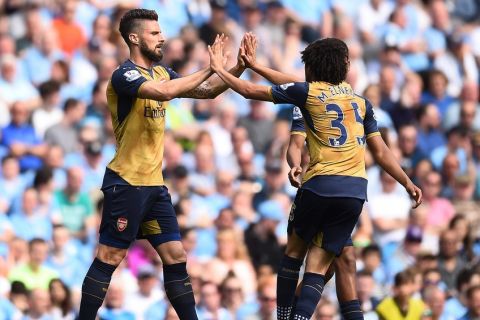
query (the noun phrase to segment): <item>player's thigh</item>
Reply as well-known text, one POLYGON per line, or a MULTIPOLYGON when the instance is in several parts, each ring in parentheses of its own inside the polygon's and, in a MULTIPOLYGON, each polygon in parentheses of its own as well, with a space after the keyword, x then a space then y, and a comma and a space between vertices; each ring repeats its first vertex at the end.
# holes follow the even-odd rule
POLYGON ((103 190, 104 196, 104 203, 102 215, 102 219, 99 231, 100 235, 99 242, 104 245, 111 247, 122 249, 127 249, 131 243, 135 240, 142 217, 142 213, 147 195, 144 188, 127 185, 113 185, 103 190))
POLYGON ((313 193, 307 190, 299 189, 296 196, 290 212, 287 231, 288 231, 288 240, 286 252, 287 255, 292 257, 303 258, 314 236, 318 233, 319 223, 319 218, 322 213, 317 209, 322 207, 315 200, 319 200, 312 196, 313 193))
POLYGON ((327 211, 329 212, 325 212, 322 217, 320 232, 314 237, 313 242, 316 245, 339 256, 343 249, 346 245, 357 222, 363 207, 363 200, 352 198, 329 198, 325 200, 327 211))
MULTIPOLYGON (((154 248, 156 248, 161 245, 168 242, 178 242, 181 240, 178 223, 168 190, 165 186, 155 187, 155 189, 151 196, 152 204, 147 211, 139 228, 137 238, 147 239, 154 248)), ((173 245, 174 249, 179 245, 173 245)))

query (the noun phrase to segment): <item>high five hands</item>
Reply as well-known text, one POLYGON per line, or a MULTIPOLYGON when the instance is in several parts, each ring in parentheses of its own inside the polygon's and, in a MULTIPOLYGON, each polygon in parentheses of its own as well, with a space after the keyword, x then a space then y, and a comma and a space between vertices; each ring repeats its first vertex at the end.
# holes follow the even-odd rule
MULTIPOLYGON (((256 37, 253 33, 247 32, 242 38, 237 57, 237 62, 238 66, 245 68, 251 68, 255 65, 256 61, 256 55, 257 41, 256 37)), ((225 52, 225 48, 228 37, 223 34, 217 35, 215 40, 213 44, 208 46, 208 50, 210 57, 210 67, 213 72, 216 72, 224 68, 228 57, 228 52, 225 52)))

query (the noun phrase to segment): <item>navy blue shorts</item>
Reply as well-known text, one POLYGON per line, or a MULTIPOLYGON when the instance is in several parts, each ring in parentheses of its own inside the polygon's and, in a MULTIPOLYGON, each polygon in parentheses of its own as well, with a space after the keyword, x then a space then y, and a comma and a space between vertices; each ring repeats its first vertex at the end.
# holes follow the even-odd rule
POLYGON ((163 186, 134 186, 123 184, 115 184, 102 189, 104 196, 104 204, 101 223, 99 231, 100 235, 99 243, 116 248, 127 249, 135 239, 146 239, 155 247, 163 243, 170 241, 181 240, 179 228, 175 213, 167 187, 163 186))
POLYGON ((364 200, 348 197, 322 197, 309 190, 300 189, 297 193, 289 218, 288 229, 288 233, 292 234, 293 230, 302 239, 309 244, 312 243, 336 255, 340 255, 344 247, 352 245, 351 234, 357 222, 363 208, 364 200))

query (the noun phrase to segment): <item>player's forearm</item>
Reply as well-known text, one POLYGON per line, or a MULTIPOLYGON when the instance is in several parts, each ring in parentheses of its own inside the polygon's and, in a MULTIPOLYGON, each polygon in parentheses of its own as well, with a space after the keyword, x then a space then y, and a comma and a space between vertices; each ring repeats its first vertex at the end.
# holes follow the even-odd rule
POLYGON ((254 65, 253 65, 251 69, 272 83, 277 85, 282 84, 293 82, 298 82, 302 81, 302 80, 293 75, 286 74, 272 69, 262 65, 256 64, 254 65))
POLYGON ((382 139, 382 144, 373 150, 372 150, 372 155, 375 160, 380 166, 384 170, 389 174, 404 187, 408 185, 406 184, 412 183, 410 179, 400 166, 394 156, 390 149, 384 144, 382 139))
MULTIPOLYGON (((209 98, 214 98, 228 89, 230 87, 216 74, 215 74, 206 80, 208 88, 209 88, 209 98)), ((231 75, 237 78, 240 77, 245 70, 245 68, 237 65, 227 71, 231 74, 231 75)))
POLYGON ((302 149, 294 140, 294 136, 290 136, 290 142, 288 147, 286 155, 287 157, 287 162, 290 168, 299 167, 301 167, 301 163, 302 149))
POLYGON ((168 81, 161 82, 157 81, 147 81, 141 86, 138 93, 139 97, 161 101, 168 101, 181 96, 186 92, 190 91, 197 87, 213 74, 210 68, 205 68, 194 73, 188 76, 168 81))
POLYGON ((216 72, 221 79, 231 88, 238 93, 248 99, 252 99, 266 101, 272 101, 272 98, 268 86, 258 85, 238 78, 234 76, 224 69, 220 69, 216 71, 216 72))

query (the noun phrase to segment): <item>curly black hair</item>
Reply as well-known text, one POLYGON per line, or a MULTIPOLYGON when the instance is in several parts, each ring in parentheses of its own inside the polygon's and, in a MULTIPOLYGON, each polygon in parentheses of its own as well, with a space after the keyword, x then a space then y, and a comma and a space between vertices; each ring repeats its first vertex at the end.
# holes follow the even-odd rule
POLYGON ((303 61, 311 79, 307 81, 324 81, 335 85, 340 83, 345 80, 349 67, 349 51, 347 45, 342 40, 334 38, 325 38, 309 44, 305 50, 301 52, 303 61))
POLYGON ((157 13, 153 10, 143 9, 132 9, 124 14, 120 21, 119 28, 122 37, 127 44, 130 45, 129 34, 131 33, 140 26, 140 20, 152 20, 157 21, 158 17, 157 13))

